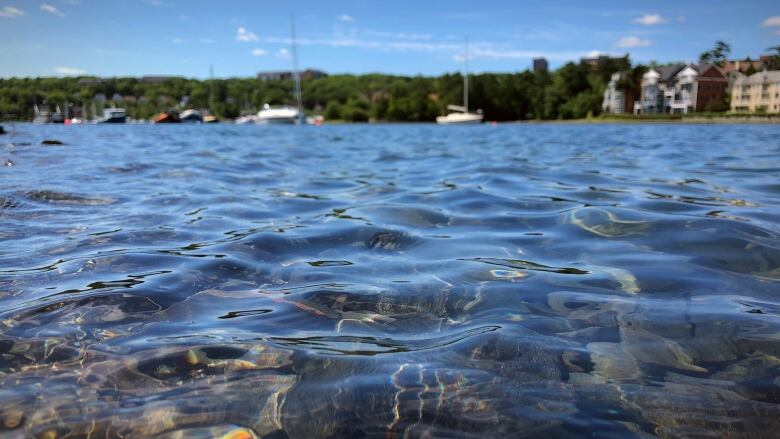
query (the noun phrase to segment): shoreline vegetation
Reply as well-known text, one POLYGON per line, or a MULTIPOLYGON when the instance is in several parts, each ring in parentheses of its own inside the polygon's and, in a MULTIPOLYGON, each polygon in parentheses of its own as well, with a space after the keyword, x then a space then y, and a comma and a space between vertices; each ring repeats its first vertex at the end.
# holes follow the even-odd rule
MULTIPOLYGON (((204 109, 221 120, 256 113, 264 104, 277 105, 290 104, 294 82, 288 79, 264 80, 260 78, 194 79, 164 76, 98 78, 93 76, 73 77, 19 78, 0 78, 0 121, 28 121, 33 119, 35 105, 43 104, 53 110, 57 107, 73 117, 98 119, 106 108, 125 108, 128 117, 138 120, 148 120, 160 112, 190 108, 204 109)), ((595 64, 570 62, 553 71, 526 71, 511 73, 485 73, 469 75, 471 109, 483 109, 486 122, 511 122, 568 121, 575 123, 668 122, 701 123, 741 123, 746 122, 777 123, 780 114, 734 114, 726 112, 728 105, 710 112, 684 115, 660 115, 602 114, 602 95, 614 72, 629 72, 632 77, 639 77, 648 67, 641 65, 632 66, 629 56, 617 58, 606 58, 595 64)), ((380 74, 334 75, 302 80, 303 108, 306 115, 323 115, 327 122, 431 122, 446 112, 447 105, 462 103, 463 78, 459 72, 437 76, 401 76, 380 74)))
MULTIPOLYGON (((266 80, 257 78, 199 79, 160 76, 99 78, 92 76, 79 77, 15 78, 0 79, 0 118, 7 120, 33 120, 35 104, 46 104, 53 110, 57 105, 64 111, 72 104, 72 114, 80 114, 84 107, 90 120, 100 117, 104 108, 119 107, 126 109, 128 118, 148 120, 162 111, 189 108, 207 109, 221 119, 230 119, 257 112, 264 104, 277 105, 290 104, 294 84, 290 79, 266 80)), ((629 56, 618 58, 607 58, 596 65, 570 62, 553 71, 526 71, 511 73, 485 73, 469 75, 471 109, 483 109, 486 121, 555 120, 581 119, 589 115, 598 116, 602 110, 603 92, 614 72, 632 70, 629 56)), ((464 79, 459 72, 437 76, 402 76, 379 74, 339 75, 302 79, 303 109, 308 114, 322 114, 327 121, 367 122, 379 120, 391 122, 428 122, 445 113, 448 105, 461 105, 464 79)))

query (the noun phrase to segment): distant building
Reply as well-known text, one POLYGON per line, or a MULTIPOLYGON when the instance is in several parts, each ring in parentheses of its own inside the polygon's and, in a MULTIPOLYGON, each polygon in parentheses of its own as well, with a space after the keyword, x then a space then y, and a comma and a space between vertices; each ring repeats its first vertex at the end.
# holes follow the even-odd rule
POLYGON ((104 81, 102 78, 82 78, 78 80, 77 84, 80 86, 91 86, 102 85, 104 81))
POLYGON ((725 109, 725 101, 727 89, 727 78, 717 66, 710 64, 692 65, 677 64, 655 69, 651 69, 643 75, 641 86, 641 100, 634 104, 634 113, 639 114, 684 114, 695 111, 716 110, 725 109))
MULTIPOLYGON (((264 81, 293 80, 293 75, 291 71, 269 71, 267 72, 259 72, 257 75, 257 79, 264 81)), ((325 72, 312 69, 308 69, 300 72, 300 76, 301 80, 309 80, 322 78, 328 76, 325 72)))
POLYGON ((752 60, 749 58, 742 60, 734 60, 726 61, 721 68, 725 74, 736 71, 744 73, 752 66, 757 72, 768 67, 771 61, 772 57, 771 55, 761 55, 758 60, 752 60))
POLYGON ((257 79, 264 81, 269 81, 288 80, 292 79, 292 72, 288 71, 269 71, 265 72, 261 72, 257 73, 257 79))
POLYGON ((757 72, 749 76, 739 73, 732 87, 731 104, 731 111, 736 112, 758 112, 776 113, 780 112, 780 70, 757 72))
POLYGON ((162 83, 176 79, 185 79, 181 76, 177 76, 155 75, 150 75, 148 76, 142 76, 139 80, 139 82, 144 83, 162 83))
POLYGON ((749 74, 752 67, 753 72, 758 72, 769 68, 772 59, 772 55, 761 55, 758 60, 752 60, 748 58, 741 60, 734 60, 726 61, 721 68, 721 69, 726 75, 729 81, 730 86, 734 84, 734 82, 737 78, 739 73, 749 74))
POLYGON ((600 55, 593 57, 583 57, 580 59, 580 63, 593 69, 600 67, 610 61, 616 61, 625 59, 625 57, 611 57, 607 55, 600 55))
POLYGON ((634 105, 634 101, 639 98, 639 91, 638 84, 633 84, 630 75, 628 71, 614 73, 604 92, 602 107, 603 112, 609 114, 614 114, 631 113, 634 105))
POLYGON ((548 70, 548 61, 544 58, 537 58, 533 59, 533 71, 536 72, 547 72, 548 70))

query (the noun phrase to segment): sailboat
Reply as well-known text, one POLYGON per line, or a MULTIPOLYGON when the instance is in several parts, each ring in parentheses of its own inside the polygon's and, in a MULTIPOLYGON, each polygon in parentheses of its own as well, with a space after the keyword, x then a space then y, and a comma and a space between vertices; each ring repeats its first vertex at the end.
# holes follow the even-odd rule
POLYGON ((464 73, 463 102, 463 106, 449 105, 446 107, 452 112, 444 116, 439 116, 435 119, 438 124, 477 124, 482 123, 484 117, 481 110, 479 110, 475 113, 469 112, 468 105, 469 90, 468 81, 468 38, 465 42, 464 73))
POLYGON ((290 106, 273 107, 266 103, 263 108, 257 115, 257 124, 306 124, 305 116, 302 110, 302 98, 300 77, 297 66, 297 54, 295 30, 295 21, 294 16, 291 19, 291 39, 292 73, 294 84, 294 92, 296 103, 296 107, 290 106))

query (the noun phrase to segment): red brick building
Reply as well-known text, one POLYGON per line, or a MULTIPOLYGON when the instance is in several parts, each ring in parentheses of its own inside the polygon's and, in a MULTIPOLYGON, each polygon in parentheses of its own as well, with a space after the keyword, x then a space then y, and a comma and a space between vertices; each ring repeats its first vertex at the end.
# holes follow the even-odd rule
POLYGON ((728 85, 728 80, 723 71, 714 65, 706 64, 696 66, 699 74, 696 81, 695 108, 695 112, 708 111, 724 111, 728 110, 726 100, 728 85))

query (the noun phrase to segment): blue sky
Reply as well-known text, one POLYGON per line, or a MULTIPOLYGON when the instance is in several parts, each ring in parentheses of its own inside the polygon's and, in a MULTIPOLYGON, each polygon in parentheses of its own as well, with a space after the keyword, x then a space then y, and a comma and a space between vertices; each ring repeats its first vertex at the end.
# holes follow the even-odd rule
POLYGON ((290 14, 296 14, 300 66, 317 68, 332 73, 362 73, 373 72, 434 75, 461 69, 464 36, 469 36, 471 71, 516 71, 528 68, 534 56, 547 56, 552 68, 590 53, 629 54, 636 61, 694 61, 719 38, 731 44, 733 57, 757 57, 765 48, 780 44, 780 4, 777 0, 637 1, 491 1, 431 0, 403 1, 355 0, 351 1, 133 0, 0 0, 0 77, 77 75, 122 76, 161 74, 207 77, 212 63, 217 77, 250 76, 261 70, 289 69, 290 14))

